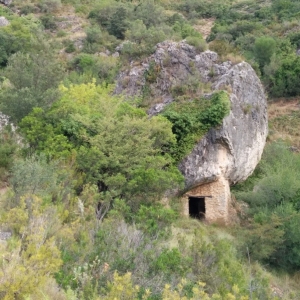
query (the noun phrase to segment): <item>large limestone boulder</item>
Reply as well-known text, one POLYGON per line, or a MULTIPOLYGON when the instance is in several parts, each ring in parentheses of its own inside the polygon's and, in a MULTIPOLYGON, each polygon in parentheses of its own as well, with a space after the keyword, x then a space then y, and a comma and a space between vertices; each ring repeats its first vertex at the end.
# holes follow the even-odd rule
POLYGON ((120 74, 116 88, 116 93, 124 93, 129 97, 142 94, 146 83, 145 75, 151 64, 160 71, 157 77, 150 87, 152 95, 155 99, 155 103, 151 107, 148 112, 151 116, 160 112, 173 100, 171 92, 172 87, 184 82, 196 70, 200 81, 211 86, 211 92, 224 89, 229 93, 231 104, 230 114, 224 118, 222 125, 217 128, 212 128, 195 146, 191 153, 180 162, 179 168, 184 176, 186 185, 184 211, 188 216, 189 201, 197 197, 205 197, 205 204, 201 204, 207 219, 212 221, 217 220, 228 221, 230 197, 230 185, 243 181, 253 172, 261 157, 264 148, 268 130, 267 113, 267 102, 261 82, 252 68, 248 63, 244 62, 234 64, 230 61, 220 62, 217 54, 211 51, 199 53, 191 46, 183 42, 178 43, 172 42, 164 42, 157 45, 155 53, 140 64, 132 63, 130 68, 120 74))
POLYGON ((234 184, 243 181, 252 173, 260 159, 264 148, 267 135, 267 104, 262 85, 259 80, 254 71, 249 64, 242 62, 227 69, 225 73, 219 76, 213 84, 214 89, 218 89, 224 86, 230 87, 231 110, 229 115, 224 118, 222 125, 218 128, 211 129, 201 141, 196 145, 191 154, 186 157, 180 164, 179 168, 185 176, 187 189, 202 183, 216 180, 218 177, 223 176, 228 180, 230 184, 234 184))
POLYGON ((123 71, 119 76, 116 88, 116 93, 125 93, 128 97, 141 95, 146 82, 144 75, 151 63, 155 62, 155 68, 159 69, 159 74, 151 86, 153 97, 161 100, 150 108, 148 112, 151 116, 158 113, 173 100, 170 90, 177 84, 184 81, 192 72, 192 68, 197 69, 200 81, 212 84, 212 91, 225 89, 230 93, 231 107, 231 112, 224 120, 222 126, 210 130, 204 138, 197 144, 192 152, 180 163, 179 167, 186 179, 186 188, 188 189, 203 183, 211 181, 222 175, 232 184, 245 180, 253 171, 260 159, 265 143, 267 135, 267 104, 263 88, 257 76, 251 66, 245 62, 234 64, 230 61, 218 62, 218 56, 215 52, 207 51, 197 54, 195 48, 183 42, 178 43, 166 41, 157 45, 155 53, 147 59, 139 64, 133 62, 128 70, 123 71))

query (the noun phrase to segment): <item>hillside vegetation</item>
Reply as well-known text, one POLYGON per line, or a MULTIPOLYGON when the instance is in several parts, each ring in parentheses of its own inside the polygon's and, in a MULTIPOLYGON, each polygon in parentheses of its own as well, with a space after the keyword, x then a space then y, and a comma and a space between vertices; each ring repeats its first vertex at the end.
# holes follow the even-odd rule
MULTIPOLYGON (((14 0, 9 6, 0 5, 0 14, 10 22, 0 28, 0 111, 11 118, 9 122, 0 114, 0 235, 5 232, 10 237, 0 240, 0 299, 11 300, 135 299, 164 300, 173 299, 238 300, 299 299, 300 232, 300 157, 298 153, 300 121, 298 102, 300 91, 300 57, 296 54, 300 46, 300 5, 298 0, 262 0, 258 1, 200 0, 173 1, 165 0, 130 1, 96 0, 14 0), (237 222, 225 229, 219 224, 211 225, 180 216, 180 199, 172 197, 167 206, 162 203, 167 191, 182 191, 184 178, 177 168, 178 162, 187 155, 194 145, 210 128, 218 126, 229 112, 228 94, 224 91, 214 93, 208 101, 196 78, 172 90, 175 101, 159 115, 149 118, 146 112, 152 102, 146 88, 141 96, 125 102, 123 96, 113 94, 115 80, 119 72, 153 53, 156 44, 165 40, 180 41, 184 39, 199 52, 209 49, 218 53, 221 62, 229 59, 236 63, 245 60, 251 64, 261 79, 270 100, 270 131, 268 143, 261 162, 251 177, 245 182, 233 187, 237 222)), ((144 76, 148 83, 156 79, 155 66, 151 66, 144 76)))

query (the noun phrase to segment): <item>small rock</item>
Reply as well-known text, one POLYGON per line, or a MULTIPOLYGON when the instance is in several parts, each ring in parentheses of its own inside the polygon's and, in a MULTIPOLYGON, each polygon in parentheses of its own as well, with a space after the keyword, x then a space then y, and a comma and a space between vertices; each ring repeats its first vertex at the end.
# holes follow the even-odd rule
POLYGON ((9 239, 12 235, 12 233, 10 232, 0 231, 0 240, 5 240, 9 239))
POLYGON ((8 25, 11 23, 3 16, 1 16, 0 19, 0 27, 3 27, 8 25))

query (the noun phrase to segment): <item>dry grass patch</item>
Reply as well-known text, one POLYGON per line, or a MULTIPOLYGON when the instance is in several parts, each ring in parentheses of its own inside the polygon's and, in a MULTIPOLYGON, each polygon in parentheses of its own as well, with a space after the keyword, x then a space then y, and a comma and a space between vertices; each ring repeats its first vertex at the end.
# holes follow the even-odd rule
POLYGON ((215 18, 209 18, 205 19, 202 19, 200 20, 193 26, 195 30, 196 30, 201 33, 204 39, 206 39, 206 37, 210 35, 212 27, 214 26, 215 18))
POLYGON ((269 117, 269 128, 270 126, 269 139, 272 141, 276 140, 281 139, 296 147, 300 148, 300 112, 299 99, 295 98, 289 101, 284 101, 282 98, 280 101, 274 102, 269 105, 268 113, 269 117))

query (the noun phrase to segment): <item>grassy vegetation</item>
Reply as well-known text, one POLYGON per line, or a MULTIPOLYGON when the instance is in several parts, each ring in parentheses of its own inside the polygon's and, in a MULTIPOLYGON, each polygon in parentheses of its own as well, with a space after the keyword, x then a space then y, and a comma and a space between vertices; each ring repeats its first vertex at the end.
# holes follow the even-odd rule
POLYGON ((299 146, 300 117, 297 99, 300 92, 299 68, 300 62, 295 49, 300 47, 299 24, 299 1, 290 0, 232 1, 187 0, 183 1, 138 1, 46 0, 26 1, 14 0, 10 7, 0 6, 0 15, 10 20, 10 25, 0 28, 0 110, 8 115, 19 126, 16 132, 9 126, 0 132, 0 230, 11 233, 11 238, 0 244, 0 298, 5 300, 20 299, 96 299, 207 299, 238 300, 299 299, 300 240, 299 235, 299 154, 295 153, 299 146), (218 127, 229 112, 228 94, 223 90, 212 94, 209 100, 202 96, 207 87, 200 84, 198 74, 193 74, 171 91, 175 101, 159 116, 148 119, 145 108, 153 100, 147 87, 157 79, 157 71, 152 64, 145 75, 144 99, 126 103, 122 97, 111 95, 116 76, 123 66, 152 54, 156 44, 167 39, 178 41, 184 39, 200 52, 208 47, 219 53, 220 60, 232 59, 235 64, 245 58, 255 69, 261 78, 270 97, 295 97, 291 103, 285 98, 270 106, 270 142, 282 138, 291 144, 270 143, 258 168, 246 182, 235 187, 235 196, 245 209, 241 211, 240 225, 227 228, 206 225, 194 220, 180 218, 179 199, 172 199, 167 207, 159 203, 167 190, 181 189, 183 179, 176 166, 210 127, 218 127), (215 23, 206 43, 200 34, 201 20, 206 18, 215 23), (119 56, 113 55, 120 44, 119 56))

